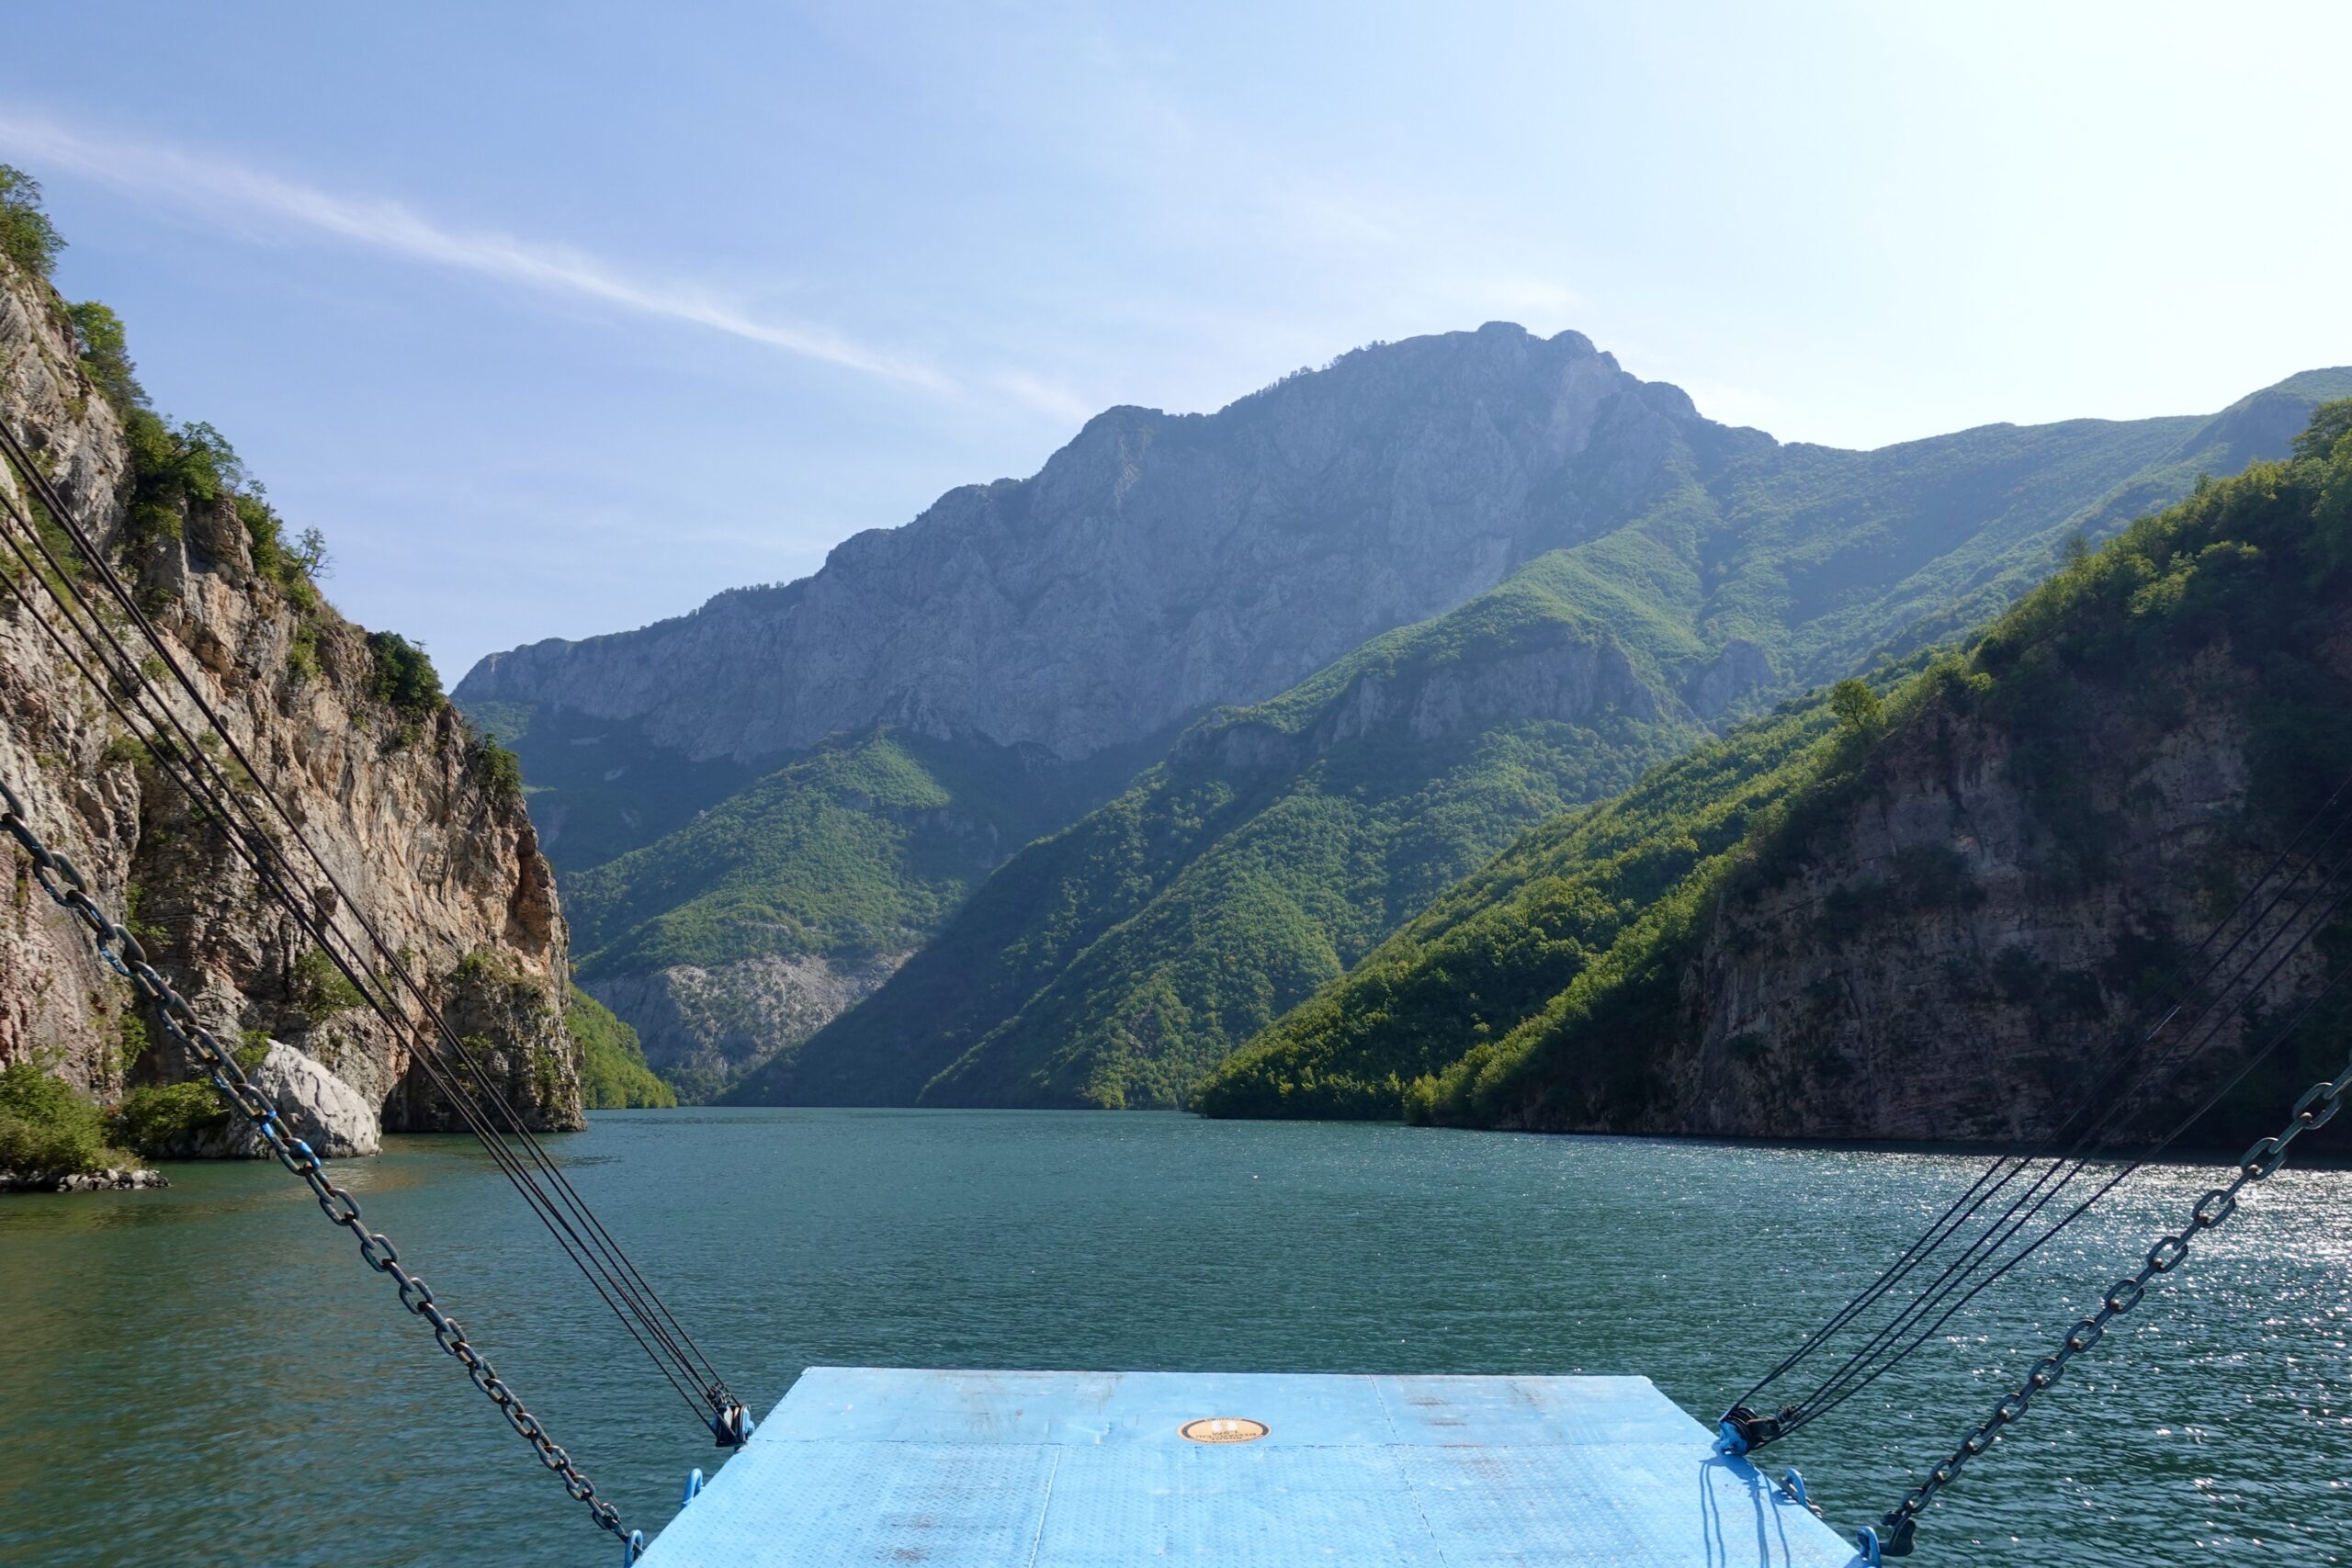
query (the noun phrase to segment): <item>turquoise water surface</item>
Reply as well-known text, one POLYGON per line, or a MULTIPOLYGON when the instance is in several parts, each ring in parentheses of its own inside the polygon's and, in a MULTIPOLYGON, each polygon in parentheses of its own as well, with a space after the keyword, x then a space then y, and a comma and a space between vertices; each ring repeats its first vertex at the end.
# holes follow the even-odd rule
MULTIPOLYGON (((1978 1168, 1969 1157, 1469 1134, 1360 1125, 1224 1123, 1155 1114, 706 1110, 605 1115, 555 1145, 590 1198, 738 1390, 764 1411, 808 1364, 1647 1374, 1693 1414, 1712 1414, 1883 1264, 1978 1168)), ((525 1565, 617 1562, 619 1556, 277 1166, 188 1165, 166 1192, 0 1200, 0 1562, 51 1564, 525 1565)), ((2352 1173, 2287 1171, 2272 1181, 1932 1511, 1915 1562, 1927 1565, 2352 1563, 2352 1173)), ((458 1139, 405 1138, 338 1174, 604 1493, 650 1534, 673 1510, 684 1472, 718 1456, 481 1153, 458 1139)), ((1802 1466, 1834 1523, 1874 1518, 2210 1181, 2211 1167, 2144 1172, 1947 1339, 1767 1459, 1802 1466)))

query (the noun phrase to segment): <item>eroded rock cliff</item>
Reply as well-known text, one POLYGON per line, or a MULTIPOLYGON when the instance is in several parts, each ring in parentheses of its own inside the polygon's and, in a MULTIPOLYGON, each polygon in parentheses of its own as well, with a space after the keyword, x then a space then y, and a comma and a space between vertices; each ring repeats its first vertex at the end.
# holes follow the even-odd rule
MULTIPOLYGON (((434 685, 418 685, 413 651, 363 633, 315 595, 247 488, 242 511, 233 475, 159 487, 155 463, 189 446, 126 398, 127 375, 108 392, 49 285, 0 261, 0 414, 129 579, 174 652, 367 917, 407 956, 453 1024, 470 1039, 497 1090, 542 1128, 579 1125, 578 1059, 562 1021, 567 936, 551 877, 511 772, 472 737, 434 685)), ((128 919, 154 959, 224 1036, 240 1036, 288 1083, 330 1074, 341 1089, 312 1081, 322 1116, 349 1123, 354 1101, 389 1130, 442 1129, 452 1115, 414 1070, 410 1043, 373 1017, 247 871, 217 828, 194 811, 42 631, 28 605, 53 619, 54 604, 12 564, 0 625, 0 770, 26 801, 38 831, 80 863, 102 905, 128 919)), ((32 1060, 103 1101, 133 1086, 189 1077, 135 1009, 130 988, 99 964, 81 929, 42 896, 13 848, 8 900, 0 913, 0 1065, 32 1060)), ((372 1142, 372 1124, 331 1142, 357 1150, 372 1142)), ((1 480, 21 509, 29 501, 11 478, 1 480)))
MULTIPOLYGON (((1862 791, 1808 839, 1809 852, 1787 879, 1736 882, 1710 919, 1682 998, 1696 1049, 1670 1063, 1664 1100, 1673 1131, 1788 1136, 2006 1140, 2043 1134, 2089 1089, 2102 1060, 2155 1016, 2198 967, 2188 960, 2198 940, 2277 852, 2278 840, 2248 825, 2251 734, 2261 697, 2259 671, 2217 648, 2175 673, 2177 705, 2158 716, 2118 704, 2078 737, 2062 773, 2020 749, 2009 727, 1984 714, 1938 708, 1895 736, 1862 791)), ((2305 948, 2268 980, 2256 1019, 2274 1021, 2317 987, 2328 960, 2318 946, 2305 948)), ((2199 1088, 2246 1054, 2247 1015, 2221 1018, 2188 1083, 2199 1088)), ((2337 669, 2352 688, 2352 660, 2337 669)))

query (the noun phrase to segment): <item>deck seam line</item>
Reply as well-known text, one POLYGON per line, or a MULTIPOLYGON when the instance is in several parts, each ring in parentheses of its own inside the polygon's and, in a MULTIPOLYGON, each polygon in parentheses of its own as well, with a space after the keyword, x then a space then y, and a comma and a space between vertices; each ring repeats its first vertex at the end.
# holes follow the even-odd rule
POLYGON ((1375 1375, 1370 1379, 1377 1403, 1388 1426, 1392 1441, 1389 1450, 1396 1464, 1397 1473, 1423 1527, 1425 1535, 1441 1565, 1450 1562, 1443 1544, 1431 1523, 1413 1480, 1402 1435, 1396 1427, 1394 1414, 1387 1404, 1382 1378, 1375 1375))
POLYGON ((1028 1568, 1035 1568, 1040 1555, 1060 1461, 1064 1451, 1064 1445, 1055 1443, 1052 1447, 1052 1459, 1038 1515, 1031 1551, 1028 1556, 1028 1568))

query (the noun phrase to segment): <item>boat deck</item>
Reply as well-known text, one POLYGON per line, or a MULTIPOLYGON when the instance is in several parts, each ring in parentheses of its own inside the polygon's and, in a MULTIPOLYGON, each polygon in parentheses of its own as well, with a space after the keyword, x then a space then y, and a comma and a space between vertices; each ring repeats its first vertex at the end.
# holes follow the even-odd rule
POLYGON ((867 1564, 946 1568, 1125 1568, 1157 1560, 1259 1568, 1342 1562, 1355 1568, 1838 1568, 1857 1561, 1852 1547, 1745 1461, 1713 1455, 1709 1433, 1640 1377, 1439 1377, 967 1371, 814 1368, 646 1551, 646 1568, 853 1568, 867 1564))

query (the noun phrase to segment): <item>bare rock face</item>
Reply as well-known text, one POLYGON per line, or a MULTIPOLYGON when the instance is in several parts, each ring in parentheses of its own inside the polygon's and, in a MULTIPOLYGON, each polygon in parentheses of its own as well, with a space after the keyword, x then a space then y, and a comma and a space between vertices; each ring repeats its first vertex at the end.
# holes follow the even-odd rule
POLYGON ((1713 660, 1695 672, 1689 682, 1686 698, 1689 706, 1702 718, 1714 719, 1730 710, 1734 704, 1751 692, 1773 685, 1777 674, 1766 651, 1755 641, 1734 637, 1713 660))
MULTIPOLYGON (((434 1000, 477 1032, 519 1111, 543 1128, 580 1125, 576 1050, 560 1022, 568 935, 519 791, 486 774, 483 757, 446 702, 403 711, 378 694, 377 658, 362 630, 256 569, 249 532, 228 502, 188 505, 169 530, 130 528, 132 470, 122 422, 81 368, 52 290, 0 263, 0 412, 124 574, 234 740, 290 808, 298 829, 434 1000), (476 1007, 483 972, 499 974, 500 1004, 476 1007)), ((0 771, 25 799, 35 829, 84 869, 98 903, 132 925, 150 955, 222 1037, 276 1041, 265 1065, 335 1139, 356 1149, 372 1143, 376 1130, 445 1127, 447 1114, 417 1088, 413 1040, 362 1008, 213 824, 194 811, 11 594, 0 598, 0 771)), ((198 1066, 163 1047, 128 985, 100 964, 81 928, 43 896, 12 847, 0 917, 0 1063, 34 1059, 104 1102, 139 1083, 190 1078, 198 1066)), ((323 877, 311 876, 320 915, 336 912, 323 877)))
POLYGON ((1355 675, 1309 729, 1293 731, 1255 717, 1205 721, 1181 735, 1170 757, 1179 770, 1212 766, 1238 775, 1290 768, 1348 742, 1385 729, 1400 739, 1424 742, 1478 730, 1496 723, 1544 719, 1582 722, 1612 709, 1645 719, 1667 718, 1671 698, 1663 705, 1614 639, 1562 626, 1551 637, 1503 655, 1414 667, 1402 672, 1373 671, 1355 675))
POLYGON ((315 1060, 281 1043, 272 1041, 263 1061, 247 1075, 277 1104, 288 1126, 323 1157, 369 1156, 381 1151, 378 1108, 315 1060))
MULTIPOLYGON (((1696 1044, 1673 1059, 1658 1111, 1636 1130, 1735 1135, 2016 1140, 2045 1134, 2053 1110, 2079 1102, 2089 1068, 2142 1030, 2186 973, 2186 954, 2216 917, 2214 887, 2252 885, 2269 857, 2239 831, 2248 790, 2248 718, 2257 708, 2258 674, 2215 652, 2191 669, 2172 722, 2159 733, 2118 716, 2079 750, 2059 801, 2023 762, 2006 731, 1973 715, 1943 714, 1909 734, 1872 791, 1815 833, 1796 874, 1768 886, 1734 883, 1707 920, 1699 958, 1683 976, 1681 1036, 1696 1044), (2089 856, 2075 824, 2096 820, 2116 836, 2089 856)), ((2278 1019, 2322 982, 2326 959, 2315 944, 2272 975, 2260 992, 2267 1018, 2278 1019)), ((2198 1066, 2241 1060, 2247 1024, 2233 1014, 2184 1069, 2190 1086, 2205 1081, 2198 1066)))
POLYGON ((1483 592, 1535 553, 1575 543, 1673 486, 1694 448, 1770 439, 1706 423, 1676 388, 1640 381, 1574 332, 1545 340, 1499 323, 1345 355, 1325 374, 1296 378, 1204 417, 1121 407, 1097 417, 1034 479, 956 489, 907 527, 855 535, 809 580, 719 595, 695 614, 631 633, 522 648, 484 660, 462 684, 463 702, 527 701, 613 720, 642 720, 646 739, 695 758, 752 758, 806 748, 832 731, 892 722, 925 734, 1041 744, 1069 759, 1156 733, 1209 706, 1270 698, 1378 633, 1441 613, 1483 592))
MULTIPOLYGON (((381 1151, 379 1108, 310 1055, 273 1040, 259 1061, 245 1068, 248 1078, 277 1104, 292 1135, 308 1143, 314 1152, 326 1158, 374 1156, 381 1151)), ((175 1157, 270 1158, 269 1146, 243 1118, 234 1118, 190 1137, 167 1152, 175 1157)))
POLYGON ((709 1096, 768 1056, 799 1044, 833 1018, 879 988, 906 959, 907 953, 894 953, 845 964, 813 954, 770 955, 709 967, 684 965, 587 983, 585 989, 637 1028, 649 1065, 690 1095, 709 1096))

